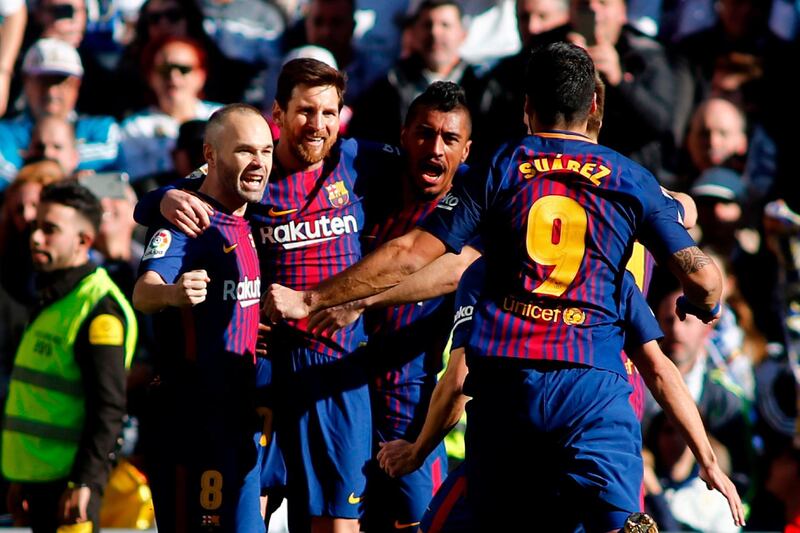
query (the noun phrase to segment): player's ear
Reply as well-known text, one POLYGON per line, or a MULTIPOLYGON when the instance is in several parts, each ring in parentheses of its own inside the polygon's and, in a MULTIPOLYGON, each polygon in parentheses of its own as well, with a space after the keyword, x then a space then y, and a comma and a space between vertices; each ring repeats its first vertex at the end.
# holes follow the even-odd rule
POLYGON ((215 152, 212 146, 207 143, 203 143, 203 154, 206 161, 210 166, 215 166, 215 152))
POLYGON ((596 114, 597 112, 597 108, 598 104, 597 103, 597 99, 598 97, 597 92, 594 92, 593 95, 590 110, 590 115, 596 114))
POLYGON ((472 140, 468 140, 465 144, 460 161, 462 163, 464 163, 468 157, 470 150, 472 142, 472 140))
POLYGON ((282 128, 282 119, 283 111, 277 101, 274 101, 272 107, 272 118, 276 125, 282 128))

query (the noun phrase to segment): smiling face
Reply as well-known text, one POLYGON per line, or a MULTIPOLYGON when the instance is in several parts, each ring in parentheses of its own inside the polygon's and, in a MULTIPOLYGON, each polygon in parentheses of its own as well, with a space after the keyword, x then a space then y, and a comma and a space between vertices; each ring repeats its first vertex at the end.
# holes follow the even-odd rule
POLYGON ((466 110, 460 107, 447 112, 423 106, 401 131, 401 144, 407 153, 408 163, 408 172, 413 181, 413 185, 417 195, 426 198, 440 198, 450 189, 453 178, 460 164, 466 160, 470 147, 470 120, 466 110))
POLYGON ((285 111, 276 103, 273 107, 273 117, 282 132, 278 146, 278 153, 282 161, 288 163, 288 167, 294 170, 301 169, 312 170, 321 166, 337 139, 339 127, 339 106, 340 98, 336 88, 330 85, 313 87, 298 85, 292 91, 285 111))

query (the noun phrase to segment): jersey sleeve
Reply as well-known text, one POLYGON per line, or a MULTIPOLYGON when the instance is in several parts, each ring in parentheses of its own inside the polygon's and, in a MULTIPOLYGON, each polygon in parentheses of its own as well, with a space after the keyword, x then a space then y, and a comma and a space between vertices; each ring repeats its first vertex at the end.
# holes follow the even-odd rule
POLYGON ((493 197, 494 182, 492 169, 498 168, 493 164, 487 172, 485 165, 479 165, 466 169, 451 191, 442 198, 433 211, 419 226, 432 234, 444 243, 448 250, 459 254, 462 247, 470 242, 478 235, 481 218, 489 205, 488 199, 493 197))
POLYGON ((637 286, 632 274, 626 272, 623 279, 622 296, 622 316, 624 320, 625 336, 625 347, 626 351, 642 345, 650 341, 662 338, 663 334, 655 317, 644 296, 637 286))
POLYGON ((681 250, 696 244, 683 225, 683 210, 679 202, 663 191, 654 179, 645 182, 647 186, 643 188, 642 199, 644 211, 644 217, 639 239, 658 260, 662 260, 681 250))
POLYGON ((451 349, 465 347, 470 337, 473 313, 484 283, 485 273, 485 262, 484 258, 478 258, 463 274, 456 293, 455 302, 455 313, 452 331, 452 340, 451 349))
POLYGON ((197 170, 190 175, 175 182, 149 192, 142 197, 137 203, 134 210, 134 218, 137 223, 146 226, 151 226, 158 223, 158 221, 161 217, 160 212, 160 203, 168 191, 176 189, 195 191, 199 189, 203 182, 204 175, 197 170))
POLYGON ((190 238, 172 226, 164 225, 148 231, 148 241, 139 268, 139 276, 148 271, 156 272, 168 284, 174 283, 181 274, 186 270, 185 266, 190 260, 190 256, 197 241, 190 238))

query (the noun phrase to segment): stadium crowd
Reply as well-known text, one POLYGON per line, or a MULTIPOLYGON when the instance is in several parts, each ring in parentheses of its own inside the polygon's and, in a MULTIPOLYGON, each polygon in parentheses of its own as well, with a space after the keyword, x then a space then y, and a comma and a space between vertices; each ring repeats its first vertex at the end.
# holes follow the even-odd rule
MULTIPOLYGON (((667 531, 800 531, 800 199, 792 161, 800 115, 793 101, 792 59, 800 50, 800 3, 780 0, 237 0, 0 0, 0 399, 4 407, 2 462, 9 524, 30 525, 34 500, 67 509, 59 520, 131 527, 153 525, 150 504, 115 491, 123 468, 139 487, 154 480, 173 491, 182 478, 166 480, 167 463, 201 455, 170 444, 197 426, 210 442, 217 426, 248 436, 220 447, 258 448, 260 507, 268 515, 286 497, 293 531, 413 531, 419 525, 431 497, 464 457, 463 418, 443 446, 427 448, 416 473, 398 477, 376 457, 387 441, 414 442, 423 430, 453 326, 467 317, 453 298, 463 272, 492 243, 466 241, 460 254, 448 254, 390 290, 294 321, 262 317, 258 342, 243 347, 227 339, 255 324, 235 314, 240 330, 220 330, 221 350, 255 356, 256 365, 245 372, 236 364, 199 370, 253 383, 253 390, 219 389, 223 411, 199 388, 203 412, 171 424, 190 403, 177 402, 195 368, 164 361, 188 348, 164 340, 186 326, 186 318, 162 309, 198 309, 214 295, 212 272, 234 248, 217 246, 208 229, 227 224, 214 211, 236 212, 245 202, 257 254, 235 253, 252 270, 232 287, 218 288, 218 297, 257 300, 272 282, 307 291, 351 266, 368 253, 421 224, 461 178, 532 128, 525 110, 530 50, 563 40, 585 48, 603 85, 595 140, 646 169, 678 200, 682 223, 722 274, 721 312, 711 321, 675 313, 682 289, 670 270, 639 248, 641 267, 631 269, 661 329, 660 348, 676 366, 699 412, 720 469, 731 479, 747 510, 747 526, 736 525, 724 494, 706 489, 705 469, 674 419, 666 416, 627 358, 623 366, 635 390, 630 399, 641 423, 644 474, 642 507, 667 531), (34 424, 58 425, 59 409, 20 426, 31 409, 21 390, 36 387, 72 397, 45 363, 20 363, 18 353, 32 350, 29 323, 46 330, 57 298, 102 271, 105 290, 73 324, 66 353, 85 388, 72 410, 87 411, 77 423, 77 455, 54 477, 39 478, 13 453, 55 438, 39 432, 37 444, 14 441, 34 424), (218 186, 241 151, 258 151, 259 169, 243 186, 247 193, 266 191, 261 202, 218 186), (59 209, 76 210, 74 261, 61 264, 50 240, 57 232, 59 209), (141 281, 152 273, 185 291, 185 299, 143 296, 141 281), (252 141, 252 131, 266 132, 252 111, 263 115, 275 144, 252 141), (226 414, 251 401, 261 407, 233 423, 226 414), (99 204, 58 185, 76 179, 99 204), (37 493, 31 486, 55 480, 55 486, 37 493)), ((229 502, 250 492, 227 492, 203 465, 198 523, 186 530, 257 531, 229 502)), ((217 349, 201 333, 198 354, 217 349)), ((435 521, 422 523, 426 531, 449 531, 435 521)), ((160 515, 160 523, 180 524, 180 517, 160 515)), ((543 158, 532 173, 553 170, 543 158)))

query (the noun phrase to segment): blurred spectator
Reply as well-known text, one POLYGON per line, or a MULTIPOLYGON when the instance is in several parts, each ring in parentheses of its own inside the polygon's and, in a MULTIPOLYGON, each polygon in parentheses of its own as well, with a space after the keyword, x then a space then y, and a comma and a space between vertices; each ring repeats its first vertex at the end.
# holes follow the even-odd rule
POLYGON ((11 180, 22 163, 24 154, 30 143, 30 138, 35 122, 45 116, 52 115, 69 121, 74 125, 79 155, 78 169, 103 170, 116 167, 119 145, 119 130, 114 118, 76 115, 75 108, 80 88, 83 69, 80 58, 73 46, 56 39, 40 39, 26 53, 23 61, 24 89, 27 104, 24 114, 9 120, 0 121, 0 189, 4 188, 6 181, 11 180))
POLYGON ((777 78, 784 72, 787 61, 791 61, 792 51, 787 43, 772 33, 768 26, 768 16, 773 2, 769 0, 720 0, 714 4, 719 18, 713 26, 689 35, 677 44, 676 52, 679 59, 676 66, 677 84, 676 90, 678 97, 674 111, 677 127, 684 123, 694 107, 711 96, 714 74, 721 62, 729 61, 734 57, 756 66, 763 71, 763 75, 750 81, 747 91, 751 101, 747 103, 749 118, 763 123, 773 137, 772 129, 780 124, 784 113, 784 106, 777 102, 771 102, 773 90, 783 89, 777 78), (761 113, 778 113, 769 120, 762 120, 761 113))
POLYGON ((287 25, 287 15, 273 0, 229 0, 222 2, 218 0, 199 0, 204 17, 204 29, 225 57, 238 61, 249 68, 250 78, 239 101, 260 105, 264 98, 264 86, 269 78, 275 84, 281 63, 283 38, 287 25))
POLYGON ((675 79, 665 51, 660 44, 627 25, 625 0, 571 0, 571 20, 575 30, 586 31, 589 35, 570 34, 571 40, 586 47, 606 85, 606 110, 598 142, 614 149, 631 158, 661 178, 666 156, 674 152, 673 115, 675 103, 675 79), (580 28, 578 21, 583 20, 586 9, 594 13, 594 30, 580 28), (593 39, 597 44, 586 46, 593 39))
POLYGON ((521 46, 521 41, 515 29, 517 24, 516 17, 516 0, 463 0, 461 4, 464 14, 464 21, 467 31, 467 35, 460 51, 462 59, 479 68, 482 73, 493 66, 501 58, 519 53, 521 46))
POLYGON ((171 152, 172 165, 171 169, 138 181, 132 185, 139 196, 154 189, 171 183, 187 176, 205 163, 205 158, 202 150, 203 146, 206 120, 189 120, 180 125, 174 147, 171 152))
POLYGON ((151 48, 155 42, 170 37, 190 38, 198 42, 206 54, 207 76, 203 90, 204 96, 211 100, 226 103, 240 100, 254 73, 252 67, 247 63, 226 57, 204 30, 202 13, 194 0, 147 0, 142 6, 137 23, 135 38, 126 49, 118 69, 119 81, 114 85, 122 91, 118 98, 123 108, 118 110, 117 116, 124 116, 127 112, 139 110, 151 102, 147 101, 149 79, 143 78, 141 73, 146 49, 151 48))
MULTIPOLYGON (((676 301, 682 292, 677 290, 664 295, 655 307, 655 312, 664 336, 661 342, 663 351, 675 364, 682 375, 705 423, 709 433, 728 449, 732 464, 732 479, 741 493, 745 494, 751 480, 753 464, 750 424, 745 401, 727 375, 709 360, 709 337, 713 326, 705 324, 694 316, 687 316, 685 320, 679 320, 675 313, 676 301)), ((656 410, 649 394, 648 410, 651 418, 656 410)))
MULTIPOLYGON (((734 533, 740 530, 733 522, 727 502, 723 495, 715 491, 709 491, 705 483, 699 476, 699 468, 694 457, 677 427, 662 412, 655 416, 648 430, 644 443, 645 447, 652 453, 653 459, 652 464, 645 464, 646 471, 652 469, 645 475, 647 496, 646 502, 652 507, 655 503, 654 498, 662 497, 667 505, 655 505, 661 513, 656 519, 661 528, 672 530, 711 531, 718 533, 734 533)), ((730 475, 730 460, 724 446, 710 437, 716 455, 725 473, 730 475)))
POLYGON ((33 18, 40 28, 39 37, 60 39, 77 49, 82 43, 86 29, 87 21, 86 0, 42 0, 37 2, 33 14, 33 18))
POLYGON ((65 176, 72 176, 76 171, 79 160, 79 155, 73 125, 68 121, 60 117, 47 115, 37 121, 32 132, 27 154, 26 161, 31 162, 47 159, 58 162, 61 166, 65 176))
POLYGON ((702 233, 699 239, 700 244, 711 246, 727 258, 733 258, 743 246, 748 253, 756 253, 759 247, 759 241, 752 242, 757 236, 739 234, 743 227, 743 204, 746 200, 746 189, 740 174, 731 169, 722 167, 708 167, 693 184, 690 190, 690 194, 697 204, 699 229, 702 233))
POLYGON ((123 175, 106 177, 117 182, 107 186, 89 189, 97 192, 103 211, 103 215, 94 248, 102 257, 99 262, 107 271, 112 279, 128 298, 132 297, 132 292, 137 276, 139 262, 144 252, 144 245, 133 238, 137 225, 133 218, 133 211, 137 201, 137 196, 133 189, 125 180, 123 175))
POLYGON ((0 1, 0 117, 5 114, 11 93, 11 84, 17 59, 25 32, 28 10, 25 2, 20 0, 0 1))
POLYGON ((771 454, 766 458, 768 463, 762 492, 758 494, 753 502, 752 511, 747 524, 746 531, 757 531, 776 530, 788 533, 797 533, 800 529, 800 451, 787 440, 782 447, 773 449, 771 454))
POLYGON ((146 51, 143 60, 143 67, 151 90, 155 97, 155 104, 127 118, 121 125, 122 136, 121 145, 121 166, 130 176, 133 182, 154 174, 172 170, 171 152, 178 134, 178 128, 184 122, 195 119, 205 120, 222 105, 205 101, 200 98, 207 75, 206 58, 204 51, 196 41, 185 37, 167 37, 151 44, 146 51))
POLYGON ((29 246, 30 231, 35 218, 41 192, 44 186, 64 178, 63 170, 56 161, 42 161, 24 166, 6 191, 0 214, 0 283, 15 300, 27 306, 34 303, 34 291, 29 246))
POLYGON ((679 177, 675 178, 684 188, 688 188, 697 178, 701 172, 715 166, 725 166, 742 172, 748 148, 748 143, 746 117, 740 108, 728 100, 720 98, 710 98, 699 105, 692 115, 685 141, 685 147, 679 167, 679 177))
POLYGON ((569 30, 569 0, 516 0, 516 10, 517 32, 523 45, 522 50, 518 53, 502 60, 486 75, 484 91, 480 99, 479 113, 474 114, 473 149, 485 154, 492 154, 498 145, 509 138, 525 134, 527 130, 523 122, 524 112, 524 89, 522 79, 523 74, 527 68, 528 57, 532 48, 540 45, 559 40, 564 40, 569 30))
POLYGON ((387 76, 373 85, 353 107, 353 118, 347 131, 350 135, 398 145, 401 128, 410 103, 434 81, 451 81, 459 84, 465 89, 469 103, 475 102, 480 94, 480 83, 473 68, 460 58, 459 49, 466 35, 461 19, 462 13, 460 5, 452 0, 426 0, 419 6, 411 31, 415 38, 416 52, 409 58, 400 60, 389 72, 387 76))
POLYGON ((355 27, 355 0, 310 0, 307 6, 304 27, 307 43, 327 49, 333 54, 339 69, 347 73, 347 90, 345 94, 345 102, 351 106, 368 88, 385 74, 385 70, 375 61, 376 57, 364 52, 355 46, 353 35, 355 27))

